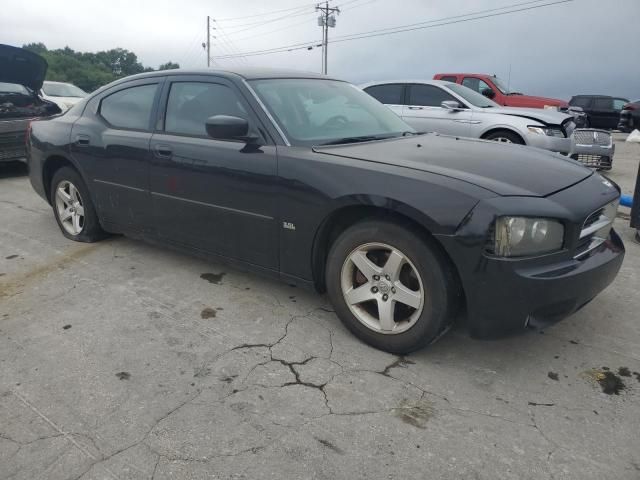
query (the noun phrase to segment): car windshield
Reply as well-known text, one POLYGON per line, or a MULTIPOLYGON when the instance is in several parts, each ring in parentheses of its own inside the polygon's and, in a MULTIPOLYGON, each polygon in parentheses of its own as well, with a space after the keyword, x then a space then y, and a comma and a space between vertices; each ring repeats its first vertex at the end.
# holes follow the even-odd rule
POLYGON ((453 83, 448 83, 446 87, 461 97, 469 103, 474 106, 482 108, 486 108, 499 107, 499 105, 483 95, 469 88, 459 84, 453 83))
POLYGON ((76 97, 81 98, 85 97, 87 93, 78 87, 74 85, 65 83, 51 83, 45 82, 42 89, 47 96, 56 97, 76 97))
POLYGON ((491 79, 495 86, 499 89, 502 94, 507 95, 511 94, 512 92, 507 88, 503 82, 499 77, 495 76, 494 75, 491 79))
POLYGON ((346 82, 320 79, 264 79, 249 82, 292 144, 300 146, 306 146, 380 139, 400 136, 409 132, 416 132, 388 108, 358 88, 346 82))
POLYGON ((14 93, 27 95, 30 93, 25 86, 19 84, 9 83, 0 82, 0 93, 6 94, 10 93, 14 93))

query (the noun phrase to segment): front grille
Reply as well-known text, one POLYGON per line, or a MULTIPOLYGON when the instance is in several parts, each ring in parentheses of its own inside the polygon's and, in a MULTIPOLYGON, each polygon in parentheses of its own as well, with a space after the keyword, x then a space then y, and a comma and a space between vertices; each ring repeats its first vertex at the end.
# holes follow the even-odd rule
POLYGON ((608 237, 618 210, 619 198, 614 201, 606 205, 591 213, 584 221, 576 247, 576 253, 574 258, 578 259, 596 248, 604 242, 608 237))
POLYGON ((610 169, 612 165, 611 157, 598 155, 584 154, 575 154, 571 156, 571 158, 580 162, 586 166, 586 167, 598 169, 610 169))
POLYGON ((610 146, 612 141, 611 133, 595 130, 575 130, 573 134, 574 135, 575 143, 578 145, 594 145, 606 147, 610 146))
POLYGON ((26 152, 25 147, 11 148, 5 149, 0 147, 0 161, 3 161, 23 158, 26 156, 26 152))
POLYGON ((0 134, 0 161, 12 160, 22 158, 26 156, 26 153, 24 141, 24 133, 18 133, 0 134))

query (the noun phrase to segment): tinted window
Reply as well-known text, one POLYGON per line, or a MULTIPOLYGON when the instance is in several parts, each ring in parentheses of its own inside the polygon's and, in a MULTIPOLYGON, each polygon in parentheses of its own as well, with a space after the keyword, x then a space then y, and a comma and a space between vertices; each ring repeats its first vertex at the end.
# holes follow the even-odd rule
POLYGON ((397 84, 388 84, 384 85, 379 85, 370 87, 364 90, 383 104, 402 105, 403 103, 402 99, 403 89, 403 85, 397 84))
POLYGON ((451 83, 456 83, 457 79, 457 77, 453 76, 444 76, 440 78, 440 80, 444 81, 453 82, 451 83))
POLYGON ((440 107, 443 101, 458 101, 453 97, 442 89, 438 87, 430 85, 411 85, 410 89, 409 100, 409 105, 440 107))
POLYGON ((248 119, 247 113, 235 91, 224 85, 212 83, 188 82, 178 82, 172 84, 168 100, 165 125, 165 130, 170 133, 174 133, 203 136, 207 135, 205 123, 209 117, 217 115, 226 115, 248 119))
POLYGON ((611 98, 597 98, 594 100, 593 107, 594 109, 599 110, 612 109, 613 107, 613 99, 611 98))
POLYGON ((462 84, 463 85, 479 93, 483 93, 483 90, 488 89, 492 90, 491 88, 487 83, 480 79, 471 77, 464 77, 462 84))
POLYGON ((587 97, 573 97, 570 102, 569 102, 571 106, 575 106, 584 108, 588 107, 591 101, 591 98, 587 97))
POLYGON ((128 89, 121 90, 106 97, 102 100, 100 108, 100 115, 108 122, 115 127, 131 129, 146 130, 149 128, 150 117, 157 86, 158 85, 154 84, 128 88, 128 89))

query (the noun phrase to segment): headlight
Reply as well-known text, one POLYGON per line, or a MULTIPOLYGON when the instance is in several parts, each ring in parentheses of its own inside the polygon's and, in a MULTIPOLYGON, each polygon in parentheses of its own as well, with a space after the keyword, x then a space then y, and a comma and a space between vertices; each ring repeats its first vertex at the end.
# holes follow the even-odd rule
POLYGON ((559 128, 553 128, 533 126, 528 126, 528 131, 535 134, 542 135, 551 136, 561 138, 566 138, 565 134, 563 130, 559 128))
POLYGON ((505 257, 517 257, 537 255, 561 250, 564 240, 564 227, 559 221, 543 218, 513 217, 501 217, 496 220, 494 232, 489 248, 492 253, 505 257))

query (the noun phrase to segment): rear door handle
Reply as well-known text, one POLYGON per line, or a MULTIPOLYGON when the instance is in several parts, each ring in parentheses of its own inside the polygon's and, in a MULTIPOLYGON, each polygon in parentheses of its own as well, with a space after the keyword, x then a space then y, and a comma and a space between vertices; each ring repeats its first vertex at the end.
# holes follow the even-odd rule
POLYGON ((90 137, 89 135, 81 134, 77 134, 75 138, 75 142, 77 146, 89 146, 90 142, 90 137))
POLYGON ((165 158, 163 159, 171 158, 173 153, 172 149, 169 145, 163 144, 158 144, 154 146, 154 148, 155 156, 159 158, 165 158))

